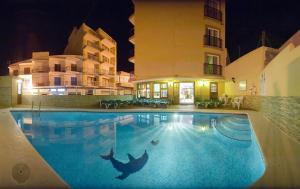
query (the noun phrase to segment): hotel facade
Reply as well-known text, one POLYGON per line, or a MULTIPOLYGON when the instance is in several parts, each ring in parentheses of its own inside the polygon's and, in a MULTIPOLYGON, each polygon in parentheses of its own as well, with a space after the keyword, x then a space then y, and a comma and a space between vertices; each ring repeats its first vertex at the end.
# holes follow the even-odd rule
POLYGON ((197 1, 193 0, 183 1, 150 1, 134 0, 134 13, 129 17, 129 21, 133 24, 133 29, 132 36, 128 39, 134 46, 134 53, 128 60, 134 63, 137 98, 161 98, 168 99, 174 104, 192 104, 199 99, 213 99, 223 94, 225 90, 224 68, 226 64, 227 55, 227 51, 225 47, 225 0, 201 0, 197 1))
POLYGON ((68 43, 65 49, 64 54, 69 55, 69 54, 76 55, 80 55, 83 57, 82 76, 83 83, 87 83, 92 86, 103 88, 115 88, 116 86, 115 80, 117 65, 117 45, 114 39, 112 38, 105 32, 100 28, 95 31, 83 23, 79 28, 74 28, 70 36, 69 35, 68 43))
POLYGON ((114 95, 118 94, 118 87, 116 83, 117 74, 116 70, 117 66, 117 47, 116 43, 109 35, 99 28, 95 31, 83 23, 79 28, 74 28, 68 40, 68 43, 65 49, 64 55, 56 55, 50 56, 48 52, 33 52, 31 59, 18 62, 9 65, 9 72, 10 76, 17 76, 22 82, 23 94, 59 95, 114 95))

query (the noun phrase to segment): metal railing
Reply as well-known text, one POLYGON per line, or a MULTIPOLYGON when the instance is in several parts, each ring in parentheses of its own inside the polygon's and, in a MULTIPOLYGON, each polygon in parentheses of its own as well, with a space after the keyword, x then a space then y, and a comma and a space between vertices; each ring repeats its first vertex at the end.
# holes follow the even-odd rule
POLYGON ((221 10, 215 8, 207 5, 205 5, 204 10, 204 16, 212 18, 217 20, 222 21, 222 14, 221 10))
POLYGON ((213 64, 204 63, 204 74, 215 75, 223 76, 222 75, 222 67, 221 65, 213 64))
POLYGON ((208 35, 204 35, 204 45, 211 46, 215 47, 222 48, 222 39, 214 36, 208 35))

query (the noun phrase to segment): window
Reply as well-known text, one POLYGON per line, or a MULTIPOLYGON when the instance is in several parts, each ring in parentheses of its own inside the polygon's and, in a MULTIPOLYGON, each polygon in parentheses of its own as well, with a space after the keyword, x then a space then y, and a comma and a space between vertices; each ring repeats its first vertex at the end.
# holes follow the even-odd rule
POLYGON ((146 84, 142 83, 138 85, 138 89, 137 94, 138 98, 145 98, 146 96, 146 84))
POLYGON ((71 77, 71 85, 77 85, 77 77, 71 77))
POLYGON ((71 71, 77 71, 77 65, 75 64, 71 64, 71 71))
POLYGON ((206 54, 206 63, 210 64, 214 64, 219 65, 219 59, 220 59, 218 55, 208 54, 206 54))
POLYGON ((25 69, 24 67, 24 74, 30 74, 30 67, 26 67, 25 69))
POLYGON ((243 81, 239 81, 239 90, 242 91, 246 91, 247 85, 247 84, 246 80, 241 80, 243 81))
POLYGON ((209 17, 215 19, 219 21, 222 21, 222 19, 221 4, 219 0, 205 0, 204 11, 204 16, 209 17))
POLYGON ((158 83, 154 84, 154 91, 153 98, 160 98, 160 84, 156 84, 158 83))
POLYGON ((146 98, 150 98, 150 84, 146 84, 146 98))
POLYGON ((218 0, 205 0, 205 5, 212 8, 219 9, 220 9, 220 1, 218 0))
POLYGON ((59 77, 54 77, 54 85, 56 86, 60 86, 61 84, 61 78, 59 77))
POLYGON ((102 56, 102 61, 105 62, 109 63, 109 58, 105 57, 107 56, 102 56))
POLYGON ((154 89, 153 98, 167 98, 168 96, 168 90, 167 83, 158 83, 154 84, 154 89))
POLYGON ((219 38, 220 34, 220 31, 217 29, 209 27, 207 27, 206 30, 206 35, 219 38))
POLYGON ((213 83, 211 83, 210 86, 210 92, 212 93, 216 93, 217 91, 217 84, 213 83))
POLYGON ((162 85, 161 83, 161 98, 167 98, 168 96, 168 92, 167 83, 163 83, 162 85))
POLYGON ((61 70, 61 65, 59 64, 55 64, 54 69, 56 72, 60 72, 61 70))
POLYGON ((217 29, 209 27, 207 27, 205 32, 204 41, 204 45, 212 46, 215 47, 222 48, 222 39, 220 39, 220 31, 217 29))

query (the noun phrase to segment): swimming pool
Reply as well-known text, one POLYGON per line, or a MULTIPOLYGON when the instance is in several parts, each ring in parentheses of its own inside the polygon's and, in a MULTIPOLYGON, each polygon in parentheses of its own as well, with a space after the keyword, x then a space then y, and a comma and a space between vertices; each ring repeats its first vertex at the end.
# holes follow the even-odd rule
POLYGON ((27 112, 13 111, 12 115, 28 139, 40 154, 57 173, 73 188, 169 188, 234 187, 248 187, 256 181, 263 175, 265 168, 264 161, 254 133, 246 115, 193 113, 164 113, 160 112, 128 113, 71 112, 27 112))

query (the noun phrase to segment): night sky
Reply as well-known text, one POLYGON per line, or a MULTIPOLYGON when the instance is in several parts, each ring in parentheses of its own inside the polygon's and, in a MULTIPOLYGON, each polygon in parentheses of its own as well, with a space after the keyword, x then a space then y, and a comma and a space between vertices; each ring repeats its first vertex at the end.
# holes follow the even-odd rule
MULTIPOLYGON (((132 26, 128 19, 133 11, 133 5, 131 0, 75 0, 8 0, 0 2, 0 21, 1 25, 0 36, 0 75, 6 75, 8 72, 7 65, 14 62, 31 58, 32 51, 50 51, 50 55, 62 54, 67 42, 67 40, 74 26, 79 26, 83 21, 94 29, 101 27, 117 41, 118 45, 118 70, 133 71, 133 64, 128 62, 130 51, 133 47, 128 40, 132 26)), ((299 9, 300 1, 294 0, 227 0, 226 35, 226 43, 231 61, 259 46, 259 39, 262 30, 265 30, 267 35, 267 45, 272 47, 277 48, 300 28, 300 13, 299 9)))

